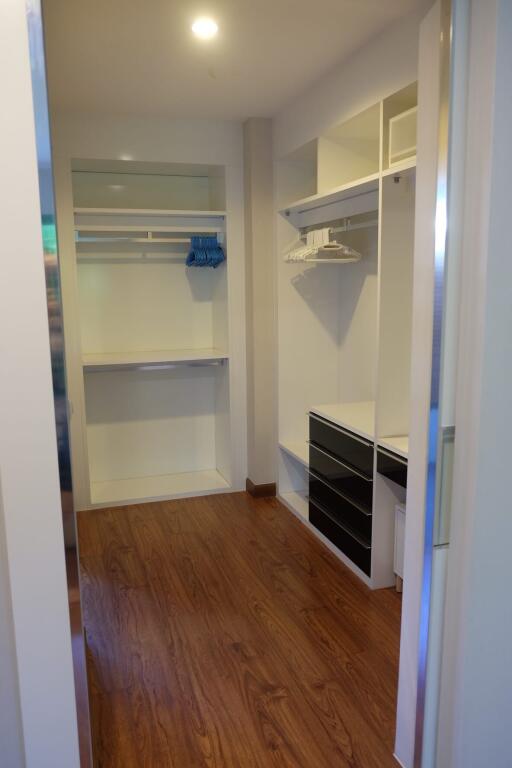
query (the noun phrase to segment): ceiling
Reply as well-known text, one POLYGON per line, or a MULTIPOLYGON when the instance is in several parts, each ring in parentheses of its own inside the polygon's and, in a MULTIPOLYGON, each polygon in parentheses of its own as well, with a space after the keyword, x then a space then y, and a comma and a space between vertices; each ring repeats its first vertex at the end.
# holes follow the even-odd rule
POLYGON ((189 0, 43 0, 50 96, 53 106, 69 110, 160 116, 241 119, 251 116, 272 116, 318 78, 400 16, 408 13, 420 4, 420 0, 243 0, 207 0, 206 4, 189 0), (195 39, 190 30, 191 23, 198 15, 211 15, 219 23, 219 34, 214 40, 206 42, 195 39))

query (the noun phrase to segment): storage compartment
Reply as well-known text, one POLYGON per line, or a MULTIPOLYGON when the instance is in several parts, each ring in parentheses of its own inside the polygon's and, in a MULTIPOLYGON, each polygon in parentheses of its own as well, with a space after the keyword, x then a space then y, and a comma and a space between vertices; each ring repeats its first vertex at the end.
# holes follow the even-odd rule
POLYGON ((395 532, 394 555, 394 571, 396 575, 403 579, 404 573, 404 560, 405 538, 406 508, 404 504, 397 504, 395 508, 395 532))
POLYGON ((338 458, 371 478, 373 473, 373 444, 347 431, 320 418, 314 414, 310 414, 310 438, 311 442, 324 449, 338 458))
POLYGON ((379 172, 380 122, 380 105, 376 104, 335 126, 320 137, 318 145, 318 181, 317 188, 319 193, 325 193, 332 189, 355 181, 379 172))
POLYGON ((225 453, 229 440, 219 401, 224 397, 223 390, 227 385, 228 364, 198 367, 180 366, 173 369, 104 371, 85 374, 85 389, 91 501, 94 505, 153 498, 185 495, 229 488, 229 457, 225 453))
POLYGON ((311 444, 310 449, 310 470, 321 477, 344 496, 360 505, 366 510, 372 512, 373 480, 364 475, 323 450, 311 444))
POLYGON ((216 206, 225 206, 224 175, 218 167, 108 163, 74 163, 73 184, 75 203, 75 228, 80 329, 91 504, 110 504, 211 493, 229 489, 232 475, 228 319, 228 265, 225 260, 218 268, 187 268, 186 261, 193 236, 214 236, 226 251, 226 214, 216 206))
POLYGON ((392 94, 383 100, 383 142, 382 146, 384 171, 404 163, 409 159, 412 163, 416 153, 416 133, 418 97, 417 90, 417 81, 392 94))
POLYGON ((389 132, 389 163, 390 167, 402 162, 406 159, 416 155, 417 114, 417 107, 414 107, 390 119, 389 132))
POLYGON ((220 211, 225 210, 225 187, 224 170, 222 166, 189 165, 178 163, 150 163, 123 161, 104 161, 74 161, 72 174, 73 192, 73 201, 75 208, 114 209, 220 211))
POLYGON ((312 525, 317 528, 320 532, 340 550, 357 566, 365 573, 369 576, 371 575, 371 546, 355 535, 355 533, 340 525, 326 510, 321 508, 318 504, 310 500, 309 507, 309 519, 312 525))
POLYGON ((404 488, 407 488, 407 478, 408 462, 403 458, 393 454, 379 447, 377 449, 377 469, 378 473, 391 480, 404 488))
POLYGON ((357 506, 342 495, 318 476, 310 471, 309 478, 309 495, 311 500, 317 503, 323 508, 336 520, 341 524, 356 532, 369 543, 371 543, 372 531, 372 516, 370 512, 362 507, 357 506))

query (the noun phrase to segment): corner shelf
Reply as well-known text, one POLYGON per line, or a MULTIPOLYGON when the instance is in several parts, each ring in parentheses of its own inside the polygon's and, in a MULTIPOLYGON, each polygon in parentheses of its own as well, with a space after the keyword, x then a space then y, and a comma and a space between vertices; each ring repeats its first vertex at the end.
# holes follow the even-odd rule
POLYGON ((228 354, 216 348, 204 349, 159 350, 112 353, 98 353, 84 354, 82 358, 82 364, 84 372, 93 372, 113 370, 123 370, 153 368, 161 366, 185 364, 221 364, 228 359, 228 354))

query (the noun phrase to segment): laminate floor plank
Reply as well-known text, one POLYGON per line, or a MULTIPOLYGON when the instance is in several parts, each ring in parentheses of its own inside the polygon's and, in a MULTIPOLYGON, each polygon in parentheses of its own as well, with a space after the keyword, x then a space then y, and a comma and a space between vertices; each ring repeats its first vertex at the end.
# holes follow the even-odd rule
POLYGON ((255 499, 242 493, 83 512, 78 516, 83 607, 87 639, 94 758, 97 768, 144 766, 178 768, 389 768, 397 765, 392 756, 394 730, 401 598, 388 589, 372 593, 275 499, 255 499))

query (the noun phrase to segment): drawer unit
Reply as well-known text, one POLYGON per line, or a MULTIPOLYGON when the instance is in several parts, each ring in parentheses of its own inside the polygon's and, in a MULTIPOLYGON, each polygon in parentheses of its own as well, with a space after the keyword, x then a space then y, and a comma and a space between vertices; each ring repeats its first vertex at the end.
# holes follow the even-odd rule
POLYGON ((373 443, 363 439, 311 413, 309 422, 310 432, 310 442, 322 448, 369 477, 373 476, 373 443))
POLYGON ((380 447, 377 447, 377 469, 378 473, 393 481, 404 488, 407 488, 407 471, 408 467, 407 460, 380 447))
POLYGON ((309 482, 309 494, 311 501, 315 502, 341 524, 354 531, 370 544, 372 533, 372 513, 354 504, 329 485, 319 476, 310 471, 309 482))
POLYGON ((365 573, 369 576, 371 575, 371 549, 370 544, 365 541, 354 532, 343 526, 325 509, 322 506, 310 499, 309 506, 309 522, 339 549, 357 566, 365 573))
POLYGON ((338 492, 370 512, 372 511, 373 482, 371 478, 317 446, 310 443, 310 470, 323 479, 338 492))

